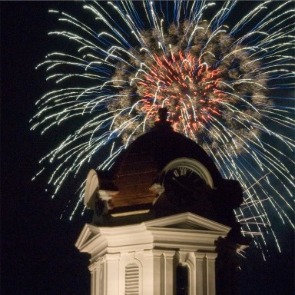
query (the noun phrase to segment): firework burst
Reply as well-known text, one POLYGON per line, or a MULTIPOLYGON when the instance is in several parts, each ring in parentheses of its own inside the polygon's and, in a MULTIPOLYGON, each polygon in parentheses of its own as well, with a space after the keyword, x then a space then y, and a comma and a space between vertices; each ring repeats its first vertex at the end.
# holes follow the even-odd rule
MULTIPOLYGON (((294 163, 287 155, 293 152, 294 142, 290 136, 294 126, 292 98, 281 97, 282 90, 286 95, 294 80, 294 57, 291 52, 294 45, 294 12, 291 2, 256 2, 254 7, 239 18, 242 2, 228 1, 215 3, 204 1, 147 2, 118 1, 114 2, 87 2, 82 6, 88 14, 84 22, 64 12, 53 11, 65 28, 49 34, 68 40, 72 46, 67 52, 53 52, 47 55, 45 61, 38 66, 47 67, 47 79, 56 82, 53 90, 44 95, 37 103, 38 111, 32 119, 32 129, 41 128, 42 133, 67 121, 71 121, 77 127, 63 139, 61 143, 40 161, 44 166, 47 160, 55 167, 48 182, 55 187, 55 196, 66 180, 75 175, 98 153, 107 147, 110 155, 103 160, 98 168, 108 169, 122 150, 141 134, 149 130, 156 120, 158 108, 168 107, 170 121, 175 131, 182 133, 202 146, 214 160, 225 178, 234 178, 240 181, 245 191, 245 202, 236 213, 237 218, 244 226, 244 231, 258 237, 255 242, 262 248, 266 243, 266 234, 270 234, 280 246, 271 227, 270 214, 276 213, 284 224, 294 226, 292 220, 293 208, 291 203, 294 186, 292 175, 294 163), (93 18, 94 22, 87 26, 87 22, 93 18)), ((74 214, 81 203, 82 190, 72 213, 74 214)))

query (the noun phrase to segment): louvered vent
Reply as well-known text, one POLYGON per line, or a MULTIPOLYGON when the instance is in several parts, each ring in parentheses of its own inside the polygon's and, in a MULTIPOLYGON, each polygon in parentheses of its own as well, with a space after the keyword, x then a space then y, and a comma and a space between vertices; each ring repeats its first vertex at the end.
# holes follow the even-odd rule
POLYGON ((137 264, 133 263, 129 264, 128 264, 125 269, 125 295, 139 295, 139 268, 137 264))

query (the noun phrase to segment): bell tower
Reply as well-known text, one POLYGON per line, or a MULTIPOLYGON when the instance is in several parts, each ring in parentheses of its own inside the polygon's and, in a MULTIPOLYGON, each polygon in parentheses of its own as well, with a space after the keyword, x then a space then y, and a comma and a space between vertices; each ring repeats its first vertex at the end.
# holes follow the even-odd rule
POLYGON ((162 111, 160 119, 152 130, 136 139, 124 152, 109 172, 90 170, 87 177, 84 204, 94 212, 92 223, 85 225, 76 243, 77 249, 90 255, 91 295, 207 295, 237 295, 236 274, 238 263, 238 252, 247 247, 249 240, 242 235, 233 210, 239 207, 243 201, 241 185, 236 181, 223 179, 215 165, 205 151, 194 142, 180 134, 174 132, 162 111))

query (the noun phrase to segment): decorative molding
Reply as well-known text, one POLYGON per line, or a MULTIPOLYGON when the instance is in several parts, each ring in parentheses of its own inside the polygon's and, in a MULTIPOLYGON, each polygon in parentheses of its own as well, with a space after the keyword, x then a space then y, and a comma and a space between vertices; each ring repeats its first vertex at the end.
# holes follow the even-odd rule
POLYGON ((152 220, 152 221, 143 222, 139 224, 113 227, 99 227, 88 224, 85 225, 76 243, 76 247, 82 252, 86 252, 94 256, 101 255, 105 253, 120 253, 145 249, 147 250, 156 248, 169 249, 180 249, 188 251, 206 251, 213 252, 215 249, 215 241, 220 237, 225 237, 228 233, 230 228, 195 214, 189 213, 182 213, 171 216, 152 220), (186 228, 187 225, 191 225, 189 229, 186 228))

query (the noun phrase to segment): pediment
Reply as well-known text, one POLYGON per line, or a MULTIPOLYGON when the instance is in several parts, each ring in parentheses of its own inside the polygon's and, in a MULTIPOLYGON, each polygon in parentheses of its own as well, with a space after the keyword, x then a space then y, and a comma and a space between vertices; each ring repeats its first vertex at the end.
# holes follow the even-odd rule
POLYGON ((149 221, 145 222, 145 224, 148 229, 153 228, 162 228, 181 229, 198 230, 203 231, 214 232, 218 232, 223 234, 227 234, 231 228, 224 225, 203 217, 189 212, 185 212, 187 213, 183 213, 165 217, 156 219, 149 221))
POLYGON ((83 228, 79 236, 77 241, 76 241, 75 245, 79 250, 85 247, 86 243, 87 244, 92 240, 96 239, 99 234, 99 228, 90 224, 86 224, 83 228))

